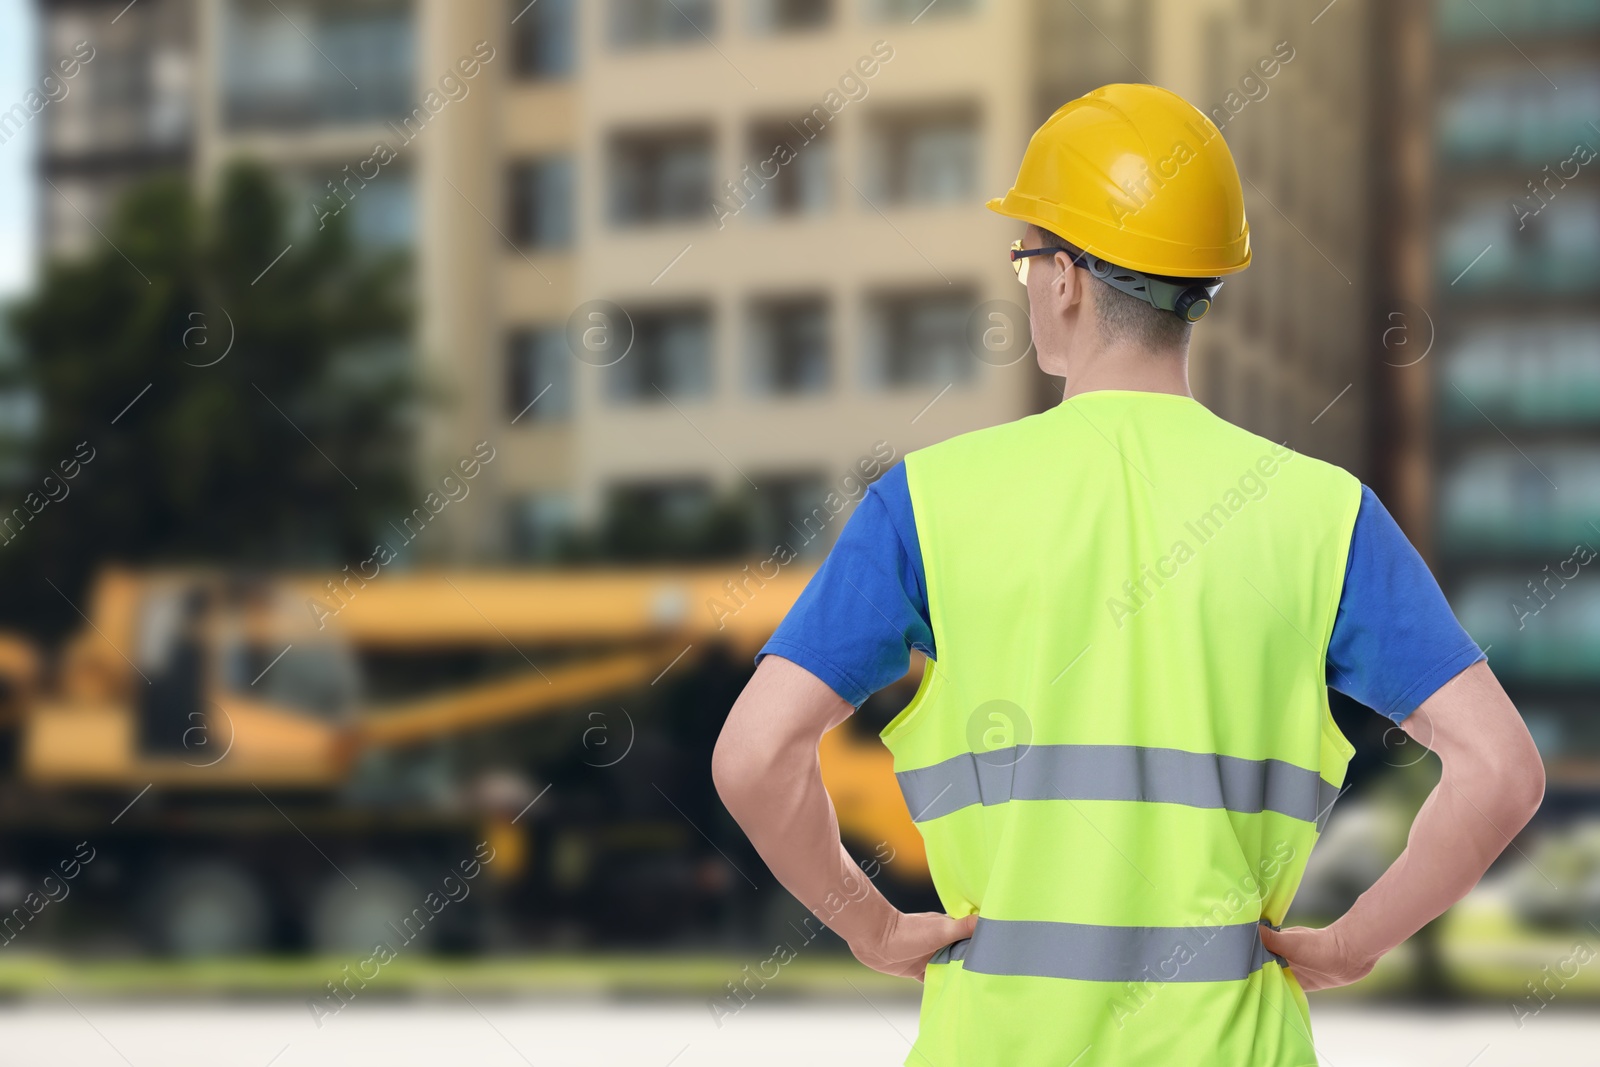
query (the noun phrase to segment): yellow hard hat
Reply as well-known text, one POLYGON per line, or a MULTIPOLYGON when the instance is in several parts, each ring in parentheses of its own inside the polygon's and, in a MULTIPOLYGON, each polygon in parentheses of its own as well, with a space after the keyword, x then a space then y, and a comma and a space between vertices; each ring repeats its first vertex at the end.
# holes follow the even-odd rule
POLYGON ((988 200, 987 206, 997 213, 1034 224, 1113 264, 1143 273, 1175 277, 1216 277, 1241 271, 1250 264, 1249 232, 1237 168, 1219 130, 1203 113, 1172 92, 1147 84, 1110 84, 1061 106, 1031 137, 1015 184, 1005 197, 988 200))

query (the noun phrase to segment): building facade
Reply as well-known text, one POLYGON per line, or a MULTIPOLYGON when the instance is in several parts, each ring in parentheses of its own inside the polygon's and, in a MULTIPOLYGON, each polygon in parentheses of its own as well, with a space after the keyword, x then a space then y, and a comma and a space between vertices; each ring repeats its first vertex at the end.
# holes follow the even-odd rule
MULTIPOLYGON (((244 154, 271 161, 302 202, 304 226, 347 211, 361 240, 415 249, 419 360, 439 400, 416 447, 419 476, 428 481, 482 439, 501 452, 455 522, 426 550, 450 559, 561 560, 588 529, 599 552, 631 559, 721 549, 765 555, 778 541, 813 556, 830 544, 872 461, 1048 406, 1062 386, 1038 372, 1028 348, 1025 301, 1004 254, 1018 227, 981 206, 1009 187, 1031 131, 1060 104, 1107 81, 1154 81, 1182 93, 1219 123, 1244 172, 1256 265, 1230 281, 1195 337, 1190 375, 1197 396, 1228 419, 1362 472, 1374 339, 1369 336, 1366 75, 1367 4, 1345 0, 1312 21, 1255 0, 1048 3, 968 0, 151 0, 122 15, 182 12, 181 27, 149 44, 150 71, 180 53, 190 74, 178 160, 204 186, 226 160, 244 154)), ((118 4, 40 2, 47 51, 81 9, 105 23, 118 4)))
POLYGON ((90 248, 119 198, 133 184, 154 174, 191 168, 194 143, 194 103, 198 95, 194 72, 193 8, 190 0, 153 0, 133 6, 95 0, 40 0, 38 7, 38 111, 22 103, 0 116, 0 147, 26 122, 38 123, 39 247, 44 255, 74 255, 90 248))
POLYGON ((1584 574, 1600 565, 1600 456, 1600 199, 1590 173, 1600 162, 1600 69, 1596 63, 1600 12, 1594 5, 1451 0, 1438 5, 1429 29, 1436 98, 1420 143, 1432 146, 1431 166, 1418 172, 1432 206, 1428 229, 1416 233, 1421 271, 1411 301, 1427 309, 1437 336, 1424 392, 1414 410, 1431 446, 1431 481, 1425 504, 1445 591, 1526 719, 1549 763, 1550 793, 1558 808, 1577 793, 1592 803, 1600 736, 1590 713, 1600 681, 1600 587, 1584 574))

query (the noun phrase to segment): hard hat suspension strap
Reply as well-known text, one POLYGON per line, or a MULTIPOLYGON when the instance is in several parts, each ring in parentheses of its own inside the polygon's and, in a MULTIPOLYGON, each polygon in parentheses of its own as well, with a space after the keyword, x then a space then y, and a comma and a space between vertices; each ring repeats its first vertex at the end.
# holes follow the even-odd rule
POLYGON ((1207 313, 1215 295, 1224 282, 1219 278, 1186 278, 1168 279, 1123 268, 1090 253, 1079 253, 1073 256, 1074 261, 1100 280, 1120 291, 1148 303, 1161 310, 1171 311, 1189 323, 1196 322, 1207 313))

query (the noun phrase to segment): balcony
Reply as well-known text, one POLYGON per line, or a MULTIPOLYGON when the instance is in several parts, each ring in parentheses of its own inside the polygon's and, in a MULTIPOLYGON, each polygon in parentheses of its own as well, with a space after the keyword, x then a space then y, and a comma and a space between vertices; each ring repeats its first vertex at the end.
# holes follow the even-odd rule
POLYGON ((1600 150, 1600 130, 1591 125, 1600 117, 1600 74, 1590 66, 1554 65, 1546 63, 1540 66, 1561 88, 1557 92, 1537 69, 1523 68, 1474 74, 1440 100, 1436 137, 1441 162, 1453 165, 1489 165, 1511 163, 1528 168, 1527 178, 1541 179, 1540 168, 1547 164, 1554 170, 1571 155, 1578 142, 1600 150))
POLYGON ((1468 336, 1443 360, 1437 411, 1448 428, 1488 428, 1485 415, 1497 424, 1533 428, 1557 428, 1600 423, 1600 321, 1537 321, 1528 323, 1496 323, 1471 329, 1468 336))
MULTIPOLYGON (((1551 557, 1549 575, 1541 568, 1530 568, 1527 573, 1499 573, 1470 579, 1453 599, 1459 620, 1479 645, 1489 647, 1493 670, 1502 678, 1554 683, 1600 682, 1600 585, 1586 572, 1600 566, 1600 559, 1590 557, 1587 563, 1577 562, 1584 557, 1562 552, 1551 557)), ((1591 538, 1590 544, 1600 548, 1600 538, 1591 538)))
POLYGON ((416 104, 414 78, 414 16, 409 3, 387 2, 356 6, 259 3, 255 0, 234 0, 223 8, 222 82, 223 124, 231 132, 298 130, 376 122, 408 115, 416 104))
POLYGON ((1437 261, 1440 292, 1467 300, 1491 291, 1555 300, 1591 293, 1600 286, 1600 199, 1569 184, 1543 202, 1530 193, 1526 201, 1512 188, 1504 198, 1478 197, 1441 224, 1437 261))
POLYGON ((1513 445, 1502 443, 1474 450, 1448 469, 1440 486, 1440 541, 1452 553, 1468 554, 1485 551, 1525 554, 1567 549, 1582 539, 1600 548, 1600 444, 1513 445))
POLYGON ((1600 7, 1585 0, 1438 0, 1436 17, 1439 36, 1447 42, 1472 41, 1483 38, 1500 38, 1502 33, 1509 36, 1549 37, 1595 31, 1600 28, 1600 7))

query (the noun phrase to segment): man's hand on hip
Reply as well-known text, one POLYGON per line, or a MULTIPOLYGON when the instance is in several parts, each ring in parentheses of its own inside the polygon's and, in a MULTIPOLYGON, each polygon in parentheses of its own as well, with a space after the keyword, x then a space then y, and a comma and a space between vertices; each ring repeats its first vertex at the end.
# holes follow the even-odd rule
POLYGON ((1376 957, 1366 958, 1354 952, 1342 939, 1338 930, 1333 927, 1319 928, 1293 927, 1277 931, 1262 924, 1260 931, 1262 941, 1269 950, 1285 958, 1302 989, 1308 992, 1348 985, 1366 976, 1376 963, 1376 957))
POLYGON ((940 949, 954 942, 972 936, 977 920, 976 913, 959 920, 938 912, 906 913, 895 911, 883 929, 871 938, 860 937, 850 942, 851 951, 861 963, 881 973, 924 980, 926 966, 931 957, 940 949))

